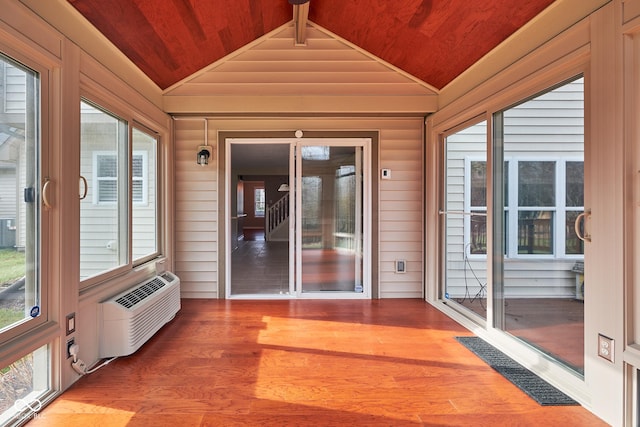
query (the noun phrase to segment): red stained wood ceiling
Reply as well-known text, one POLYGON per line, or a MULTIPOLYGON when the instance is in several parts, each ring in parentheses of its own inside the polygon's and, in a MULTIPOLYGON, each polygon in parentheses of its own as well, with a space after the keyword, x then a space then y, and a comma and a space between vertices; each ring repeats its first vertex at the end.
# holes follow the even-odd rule
MULTIPOLYGON (((310 0, 309 20, 327 29, 350 42, 439 89, 443 87, 554 1, 548 0, 310 0)), ((292 6, 284 0, 67 0, 160 87, 164 89, 284 24, 292 20, 292 6)))

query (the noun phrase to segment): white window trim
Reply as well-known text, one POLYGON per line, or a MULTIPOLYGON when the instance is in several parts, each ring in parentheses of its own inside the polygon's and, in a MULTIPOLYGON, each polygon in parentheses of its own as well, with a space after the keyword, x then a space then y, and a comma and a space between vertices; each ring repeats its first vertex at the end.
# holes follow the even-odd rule
MULTIPOLYGON (((512 259, 540 260, 559 259, 584 259, 584 254, 566 254, 565 244, 566 239, 565 232, 566 213, 573 211, 582 211, 585 207, 566 207, 566 162, 585 162, 583 157, 571 156, 559 158, 555 157, 525 156, 521 157, 505 156, 504 161, 508 163, 508 176, 509 188, 507 211, 508 230, 517 230, 518 213, 522 210, 542 210, 554 212, 553 231, 554 241, 553 254, 546 255, 532 254, 519 254, 517 247, 517 233, 510 232, 508 236, 505 258, 512 259), (552 207, 527 207, 523 209, 518 205, 518 165, 520 161, 543 162, 554 162, 556 167, 556 204, 552 207)), ((464 212, 471 212, 470 194, 471 190, 471 162, 487 160, 482 156, 465 156, 464 161, 465 176, 464 181, 464 212)), ((470 248, 471 230, 470 215, 465 215, 464 222, 464 239, 465 255, 471 259, 486 259, 487 254, 470 254, 470 248)), ((473 207, 475 211, 482 210, 478 207, 473 207)), ((483 210, 486 212, 486 206, 483 210)))

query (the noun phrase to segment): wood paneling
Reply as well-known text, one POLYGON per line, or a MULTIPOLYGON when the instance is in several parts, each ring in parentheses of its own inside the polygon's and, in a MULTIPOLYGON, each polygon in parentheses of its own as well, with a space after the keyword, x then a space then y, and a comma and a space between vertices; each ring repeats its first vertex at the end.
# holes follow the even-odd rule
MULTIPOLYGON (((554 0, 531 0, 513 5, 512 0, 495 0, 470 3, 464 0, 443 2, 419 1, 389 2, 385 0, 371 0, 364 4, 357 2, 345 3, 339 0, 315 0, 310 3, 309 14, 310 24, 315 23, 437 88, 441 88, 551 4, 554 0)), ((108 3, 98 0, 67 0, 159 86, 164 89, 205 67, 225 57, 291 20, 293 8, 285 1, 217 0, 215 4, 166 0, 146 1, 112 0, 108 3)), ((297 46, 298 51, 326 50, 328 42, 315 40, 315 31, 308 29, 306 46, 297 46)), ((292 41, 275 39, 265 46, 275 54, 284 46, 293 47, 292 41)))

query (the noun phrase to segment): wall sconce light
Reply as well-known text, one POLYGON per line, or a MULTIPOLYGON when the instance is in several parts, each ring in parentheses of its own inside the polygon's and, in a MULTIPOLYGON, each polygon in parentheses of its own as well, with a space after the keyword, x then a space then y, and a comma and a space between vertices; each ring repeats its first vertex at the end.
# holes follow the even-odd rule
POLYGON ((286 192, 290 191, 289 185, 286 183, 284 183, 280 185, 277 191, 280 192, 286 192))
POLYGON ((208 165, 210 157, 211 157, 212 153, 212 149, 209 145, 205 145, 203 146, 199 146, 197 152, 197 164, 201 165, 202 166, 208 165))

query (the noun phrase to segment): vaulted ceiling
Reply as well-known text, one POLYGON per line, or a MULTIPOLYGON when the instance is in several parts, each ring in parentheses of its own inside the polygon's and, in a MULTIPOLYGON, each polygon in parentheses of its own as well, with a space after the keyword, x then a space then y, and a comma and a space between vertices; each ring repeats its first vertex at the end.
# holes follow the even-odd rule
MULTIPOLYGON (((475 62, 550 5, 553 0, 310 0, 308 17, 310 21, 438 89, 444 87, 475 62)), ((163 90, 292 20, 292 6, 284 0, 67 0, 163 90)))

